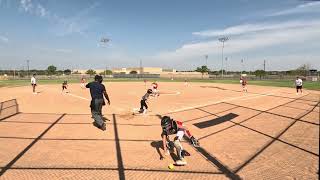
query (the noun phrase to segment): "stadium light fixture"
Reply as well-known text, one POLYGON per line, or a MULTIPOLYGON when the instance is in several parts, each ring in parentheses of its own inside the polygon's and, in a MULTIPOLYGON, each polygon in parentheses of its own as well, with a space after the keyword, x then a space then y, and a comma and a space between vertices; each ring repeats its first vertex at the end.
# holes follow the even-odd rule
POLYGON ((226 68, 225 69, 226 73, 225 73, 227 76, 228 63, 228 57, 225 57, 226 64, 226 68))
POLYGON ((222 78, 223 76, 223 68, 224 54, 224 43, 230 39, 226 36, 219 38, 218 40, 223 43, 221 44, 223 45, 222 48, 222 63, 221 72, 222 78))
POLYGON ((102 37, 99 42, 99 47, 106 47, 107 45, 111 40, 109 38, 103 37, 102 37))

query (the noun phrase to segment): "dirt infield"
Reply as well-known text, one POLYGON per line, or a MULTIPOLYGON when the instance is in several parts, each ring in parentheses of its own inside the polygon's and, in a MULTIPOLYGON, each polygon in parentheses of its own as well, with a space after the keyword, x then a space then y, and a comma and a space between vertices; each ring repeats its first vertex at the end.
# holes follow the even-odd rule
POLYGON ((41 85, 37 87, 38 95, 33 95, 31 87, 0 88, 0 172, 0 179, 318 179, 319 174, 319 134, 320 112, 319 107, 320 95, 319 91, 306 91, 301 95, 296 95, 294 89, 273 87, 249 86, 249 93, 242 93, 239 85, 200 83, 191 83, 188 87, 181 83, 173 83, 167 82, 159 83, 160 96, 149 100, 150 112, 146 115, 132 115, 132 110, 139 107, 139 102, 146 90, 143 82, 114 82, 105 84, 111 100, 111 106, 104 106, 103 113, 111 121, 107 121, 107 131, 101 131, 93 126, 89 107, 90 99, 89 90, 81 89, 79 84, 69 84, 69 93, 61 93, 61 85, 41 85), (200 142, 202 147, 194 148, 185 140, 182 145, 192 155, 187 157, 188 165, 170 170, 166 167, 174 160, 170 157, 160 160, 159 150, 162 152, 160 118, 164 115, 169 115, 175 119, 183 121, 189 129, 200 142))

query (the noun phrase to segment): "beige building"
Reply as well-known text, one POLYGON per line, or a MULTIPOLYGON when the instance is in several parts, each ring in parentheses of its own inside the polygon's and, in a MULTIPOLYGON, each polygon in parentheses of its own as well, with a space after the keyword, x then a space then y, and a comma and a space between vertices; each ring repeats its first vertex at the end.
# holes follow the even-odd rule
POLYGON ((112 71, 113 73, 118 74, 130 74, 130 72, 135 71, 139 74, 159 74, 163 73, 163 69, 158 67, 131 67, 129 68, 113 68, 112 71))
MULTIPOLYGON (((200 72, 177 72, 176 69, 165 69, 158 67, 141 67, 143 68, 137 67, 130 67, 128 68, 114 68, 111 70, 113 73, 114 74, 130 74, 130 72, 135 71, 138 73, 136 74, 160 74, 160 77, 167 78, 207 78, 210 76, 206 73, 202 75, 200 72)), ((81 74, 86 74, 86 73, 88 69, 76 69, 72 71, 74 72, 72 73, 77 72, 81 74)), ((95 70, 97 74, 101 73, 105 71, 104 69, 93 69, 95 70)))

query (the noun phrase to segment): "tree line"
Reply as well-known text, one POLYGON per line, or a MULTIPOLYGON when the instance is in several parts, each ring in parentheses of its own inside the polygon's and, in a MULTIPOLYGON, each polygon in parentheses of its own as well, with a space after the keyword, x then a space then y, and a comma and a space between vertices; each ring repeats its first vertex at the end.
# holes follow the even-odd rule
MULTIPOLYGON (((43 75, 66 75, 75 74, 79 74, 81 73, 77 71, 73 72, 69 69, 62 70, 58 70, 56 66, 52 65, 51 65, 46 68, 48 69, 42 70, 32 69, 28 71, 26 70, 0 70, 0 74, 6 74, 10 76, 14 76, 24 77, 28 75, 29 72, 30 77, 32 74, 43 75)), ((286 71, 276 71, 278 76, 279 75, 283 75, 300 76, 306 76, 310 75, 310 69, 311 71, 310 65, 306 64, 302 64, 302 65, 297 68, 297 69, 286 71)), ((193 71, 202 73, 202 78, 204 74, 219 75, 223 72, 225 74, 226 74, 226 70, 212 71, 205 65, 198 67, 194 70, 193 71)), ((259 69, 254 71, 251 73, 256 76, 262 78, 265 76, 270 74, 271 72, 264 71, 264 70, 259 69)), ((85 73, 91 76, 97 74, 96 70, 90 69, 85 72, 85 73)), ((112 71, 110 70, 106 70, 98 74, 102 75, 112 75, 112 71)), ((243 71, 241 72, 229 72, 231 71, 227 72, 231 74, 240 73, 246 74, 250 72, 243 71)), ((131 71, 130 74, 136 74, 139 72, 135 71, 131 71)), ((316 69, 315 72, 317 72, 316 69)))
MULTIPOLYGON (((280 75, 299 76, 305 76, 319 74, 319 72, 317 72, 317 70, 311 68, 310 65, 306 64, 301 64, 297 69, 285 71, 267 71, 260 69, 253 71, 252 74, 262 79, 264 76, 272 74, 276 72, 276 75, 280 75)), ((203 65, 204 66, 197 67, 195 71, 198 72, 202 73, 202 78, 204 74, 220 75, 222 72, 223 71, 224 74, 226 74, 226 72, 225 70, 214 71, 210 70, 207 66, 203 65)), ((238 73, 247 74, 250 72, 243 71, 241 72, 236 72, 238 73)), ((235 74, 235 72, 228 72, 231 74, 235 74)))

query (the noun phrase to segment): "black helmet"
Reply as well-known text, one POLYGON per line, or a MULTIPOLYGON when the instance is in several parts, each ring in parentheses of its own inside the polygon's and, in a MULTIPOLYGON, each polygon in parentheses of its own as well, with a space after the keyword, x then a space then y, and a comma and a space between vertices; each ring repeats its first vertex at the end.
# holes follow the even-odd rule
POLYGON ((169 116, 165 116, 163 117, 162 117, 161 121, 161 125, 163 129, 170 129, 172 125, 172 120, 169 116))
POLYGON ((99 81, 99 77, 100 79, 99 75, 95 75, 94 79, 95 81, 99 81))
POLYGON ((98 82, 101 83, 102 83, 103 79, 104 78, 100 75, 99 74, 99 78, 98 82))
MULTIPOLYGON (((152 92, 152 89, 148 89, 147 92, 149 94, 153 93, 152 92)), ((166 117, 166 116, 165 115, 165 117, 166 117)))

